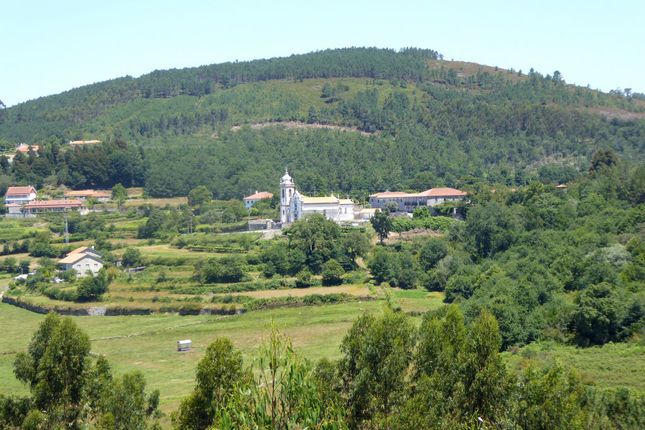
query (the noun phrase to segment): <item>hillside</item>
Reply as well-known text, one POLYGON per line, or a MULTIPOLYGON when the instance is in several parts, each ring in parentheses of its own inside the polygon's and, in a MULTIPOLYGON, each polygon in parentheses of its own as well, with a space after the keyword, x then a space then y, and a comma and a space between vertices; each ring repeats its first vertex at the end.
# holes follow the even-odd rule
POLYGON ((154 72, 137 78, 125 77, 74 89, 58 95, 38 99, 4 110, 0 126, 0 146, 10 147, 20 142, 45 144, 46 156, 35 161, 19 160, 13 168, 4 164, 0 185, 11 183, 63 183, 72 187, 111 186, 118 182, 142 186, 153 196, 184 195, 196 185, 207 184, 218 198, 236 198, 254 188, 275 188, 276 172, 288 164, 303 190, 314 193, 336 191, 363 198, 371 191, 386 189, 419 189, 436 185, 464 186, 476 179, 491 183, 522 184, 534 179, 557 182, 570 180, 587 167, 592 154, 598 149, 613 149, 625 162, 642 162, 645 127, 645 102, 639 98, 601 92, 566 84, 559 72, 544 76, 534 71, 517 72, 469 63, 445 61, 437 51, 412 49, 398 51, 369 48, 347 48, 286 57, 154 72), (68 140, 97 138, 109 143, 93 149, 60 151, 68 140))

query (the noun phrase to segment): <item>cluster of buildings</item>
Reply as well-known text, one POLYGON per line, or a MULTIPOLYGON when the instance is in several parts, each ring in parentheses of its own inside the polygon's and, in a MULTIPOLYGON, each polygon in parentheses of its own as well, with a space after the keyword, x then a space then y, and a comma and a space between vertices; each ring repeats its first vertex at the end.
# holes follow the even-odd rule
MULTIPOLYGON (((318 213, 338 223, 358 223, 368 221, 378 210, 387 209, 403 212, 411 212, 418 207, 439 205, 443 203, 463 200, 468 193, 452 188, 434 188, 418 193, 393 192, 389 191, 373 194, 369 197, 370 208, 363 208, 356 204, 350 199, 333 195, 321 197, 311 197, 299 192, 292 177, 286 170, 280 181, 280 225, 286 225, 303 218, 311 214, 318 213)), ((248 209, 260 200, 273 198, 273 194, 266 192, 256 192, 255 194, 245 197, 244 202, 248 209)))
POLYGON ((13 186, 8 188, 5 197, 5 205, 7 209, 6 217, 24 217, 35 216, 42 213, 53 213, 74 211, 78 211, 83 214, 87 212, 87 200, 92 199, 98 202, 106 202, 111 199, 111 195, 110 191, 90 190, 69 191, 64 194, 64 199, 59 199, 37 200, 37 190, 32 186, 13 186))

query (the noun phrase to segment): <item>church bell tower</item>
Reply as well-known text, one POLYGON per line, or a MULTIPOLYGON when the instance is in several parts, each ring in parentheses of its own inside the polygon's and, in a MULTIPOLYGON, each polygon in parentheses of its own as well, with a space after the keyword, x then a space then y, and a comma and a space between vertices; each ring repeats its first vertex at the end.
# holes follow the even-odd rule
POLYGON ((287 170, 285 168, 285 173, 282 177, 280 181, 280 222, 283 224, 289 223, 291 220, 290 212, 289 210, 291 199, 295 191, 295 186, 293 181, 287 170))

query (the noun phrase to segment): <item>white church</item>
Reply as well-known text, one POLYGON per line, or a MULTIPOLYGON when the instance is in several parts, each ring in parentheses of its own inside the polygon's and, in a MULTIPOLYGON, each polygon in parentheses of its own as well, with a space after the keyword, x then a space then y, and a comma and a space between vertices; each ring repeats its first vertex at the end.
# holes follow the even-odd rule
POLYGON ((302 194, 296 189, 294 182, 286 170, 280 181, 280 199, 281 207, 280 220, 282 225, 288 224, 315 213, 323 214, 328 219, 337 222, 350 222, 356 220, 355 206, 352 200, 339 198, 333 195, 326 197, 309 197, 302 194))

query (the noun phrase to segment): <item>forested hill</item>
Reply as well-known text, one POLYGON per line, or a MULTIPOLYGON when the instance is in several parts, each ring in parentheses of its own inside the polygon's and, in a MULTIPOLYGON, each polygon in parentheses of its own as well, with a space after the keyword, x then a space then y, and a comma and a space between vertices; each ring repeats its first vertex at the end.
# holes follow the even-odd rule
POLYGON ((410 48, 399 51, 371 48, 350 48, 323 51, 283 58, 264 59, 244 62, 233 62, 190 68, 155 71, 135 79, 129 76, 86 86, 52 96, 44 97, 15 106, 6 112, 7 117, 0 133, 2 137, 24 140, 41 139, 50 135, 60 136, 75 130, 83 130, 82 123, 96 117, 111 107, 125 104, 140 99, 168 98, 183 95, 200 97, 244 83, 273 80, 299 80, 312 78, 365 77, 377 79, 398 79, 410 81, 421 81, 430 77, 426 61, 439 58, 437 51, 410 48))
POLYGON ((207 184, 218 198, 236 198, 252 189, 274 189, 278 173, 287 163, 304 191, 315 193, 334 191, 364 197, 371 191, 386 189, 419 189, 440 185, 460 186, 482 180, 491 183, 520 184, 536 179, 555 182, 568 181, 586 169, 593 153, 600 149, 613 150, 628 166, 642 163, 645 146, 645 102, 642 95, 616 91, 609 94, 567 84, 560 72, 544 75, 534 71, 517 71, 444 60, 437 51, 417 49, 390 50, 371 48, 346 48, 286 57, 153 72, 138 78, 126 77, 90 85, 0 110, 0 151, 21 142, 44 145, 43 157, 19 157, 11 167, 0 158, 0 194, 7 183, 64 184, 73 187, 109 187, 119 182, 129 185, 144 185, 149 194, 159 196, 185 194, 195 185, 207 184), (67 140, 99 139, 107 143, 87 149, 64 150, 67 140))

